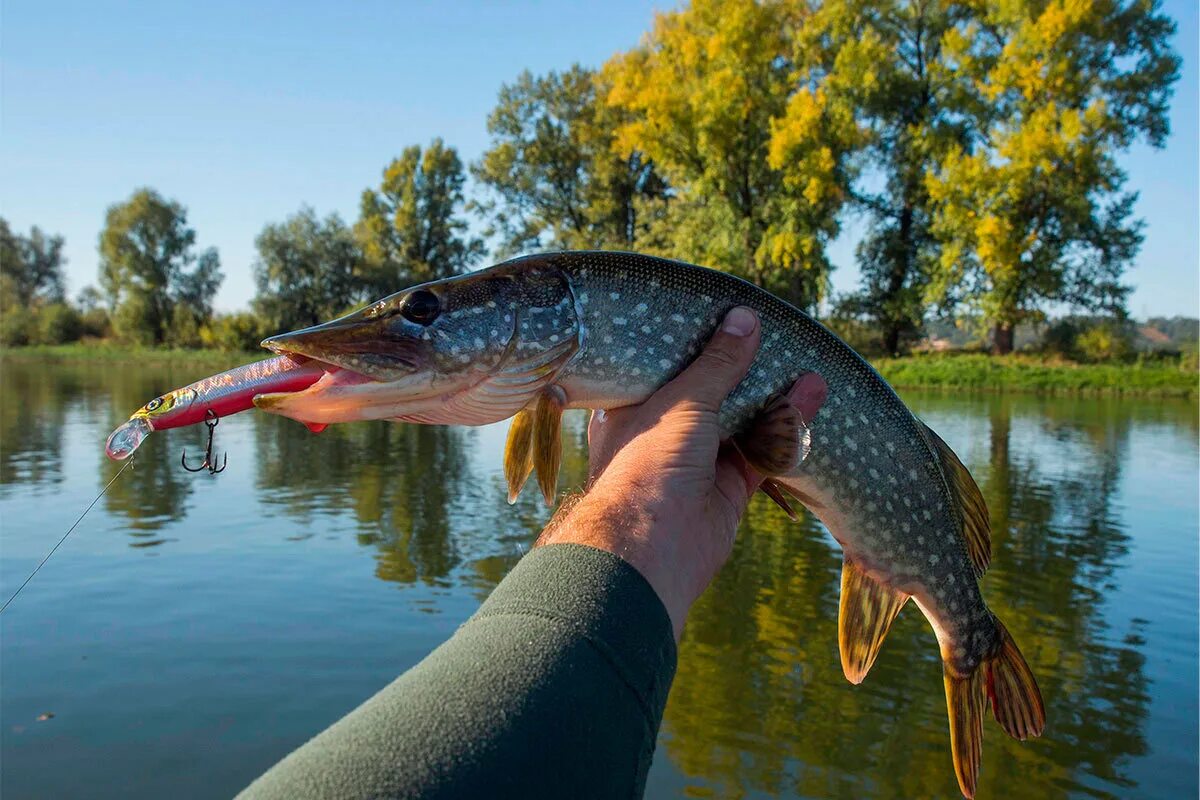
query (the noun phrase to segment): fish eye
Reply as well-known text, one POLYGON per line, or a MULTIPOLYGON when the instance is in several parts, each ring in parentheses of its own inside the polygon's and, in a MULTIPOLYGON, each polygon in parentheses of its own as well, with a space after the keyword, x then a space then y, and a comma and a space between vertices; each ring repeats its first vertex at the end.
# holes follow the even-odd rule
POLYGON ((426 290, 419 290, 410 294, 405 300, 400 310, 401 314, 409 321, 425 326, 430 324, 440 315, 440 301, 436 294, 426 290))
POLYGON ((161 407, 163 403, 163 397, 158 397, 149 402, 145 407, 146 411, 154 411, 161 407))

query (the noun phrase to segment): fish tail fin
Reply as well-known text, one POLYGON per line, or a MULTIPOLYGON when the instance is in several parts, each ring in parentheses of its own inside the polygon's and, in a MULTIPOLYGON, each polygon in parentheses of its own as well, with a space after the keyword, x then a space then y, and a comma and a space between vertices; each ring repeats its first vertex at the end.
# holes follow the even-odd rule
POLYGON ((993 655, 985 659, 964 676, 948 662, 944 662, 944 679, 954 766, 961 791, 966 798, 973 797, 977 786, 982 750, 982 721, 985 714, 985 706, 990 700, 993 716, 1009 736, 1021 740, 1041 735, 1045 725, 1045 712, 1042 698, 1033 674, 1013 639, 999 620, 995 620, 999 643, 993 655))
POLYGON ((964 676, 957 675, 948 663, 944 663, 944 680, 950 731, 953 763, 961 792, 967 798, 973 798, 976 790, 982 752, 982 725, 986 696, 986 681, 983 666, 979 667, 964 676))
POLYGON ((1020 740, 1040 736, 1045 726, 1045 712, 1043 700, 1034 675, 1012 637, 1002 623, 996 620, 997 629, 1000 636, 1000 645, 996 655, 984 663, 986 670, 986 687, 995 719, 1010 737, 1020 740))

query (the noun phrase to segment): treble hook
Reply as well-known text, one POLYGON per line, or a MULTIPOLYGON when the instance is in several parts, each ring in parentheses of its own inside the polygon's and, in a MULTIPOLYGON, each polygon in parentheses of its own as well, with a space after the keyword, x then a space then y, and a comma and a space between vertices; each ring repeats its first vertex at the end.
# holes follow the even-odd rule
POLYGON ((184 469, 190 472, 199 472, 206 469, 212 474, 223 472, 227 465, 227 453, 224 454, 222 465, 218 468, 212 458, 214 431, 219 422, 219 416, 211 408, 207 410, 204 422, 208 429, 208 436, 204 459, 199 467, 193 468, 188 465, 186 458, 186 449, 181 453, 181 463, 184 469))

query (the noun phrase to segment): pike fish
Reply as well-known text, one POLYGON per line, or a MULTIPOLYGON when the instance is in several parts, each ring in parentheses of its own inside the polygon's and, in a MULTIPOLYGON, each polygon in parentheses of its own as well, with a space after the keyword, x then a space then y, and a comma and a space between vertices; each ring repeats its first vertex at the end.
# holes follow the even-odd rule
MULTIPOLYGON (((560 456, 560 415, 565 408, 610 409, 642 402, 692 361, 732 306, 755 308, 761 320, 761 344, 748 373, 718 411, 721 428, 765 479, 764 490, 790 513, 790 501, 799 501, 824 523, 844 551, 839 618, 839 649, 844 675, 855 685, 867 676, 893 621, 910 599, 930 622, 941 650, 954 769, 963 795, 973 797, 978 782, 985 705, 1008 735, 1021 740, 1041 734, 1046 717, 1035 678, 1007 629, 988 608, 978 584, 990 560, 990 522, 984 499, 967 469, 944 441, 913 415, 879 374, 844 342, 797 308, 739 278, 697 266, 627 252, 555 252, 515 259, 482 271, 415 286, 335 321, 267 339, 263 345, 292 362, 273 364, 272 377, 261 380, 249 399, 260 409, 320 428, 331 423, 365 420, 480 425, 512 418, 504 464, 511 502, 534 471, 547 503, 555 496, 560 456), (828 399, 814 419, 796 427, 783 394, 802 373, 819 372, 828 386, 828 399)), ((150 404, 138 412, 155 429, 162 413, 150 404)))

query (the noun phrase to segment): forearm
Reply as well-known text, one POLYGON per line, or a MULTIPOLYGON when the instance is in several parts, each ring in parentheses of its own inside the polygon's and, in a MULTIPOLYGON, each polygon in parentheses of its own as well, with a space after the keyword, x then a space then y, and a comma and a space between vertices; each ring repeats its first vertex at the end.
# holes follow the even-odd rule
POLYGON ((670 620, 659 598, 637 571, 611 553, 570 544, 536 548, 509 574, 472 618, 446 643, 371 699, 277 765, 247 789, 244 797, 415 797, 516 796, 637 797, 642 792, 677 655, 670 620))

